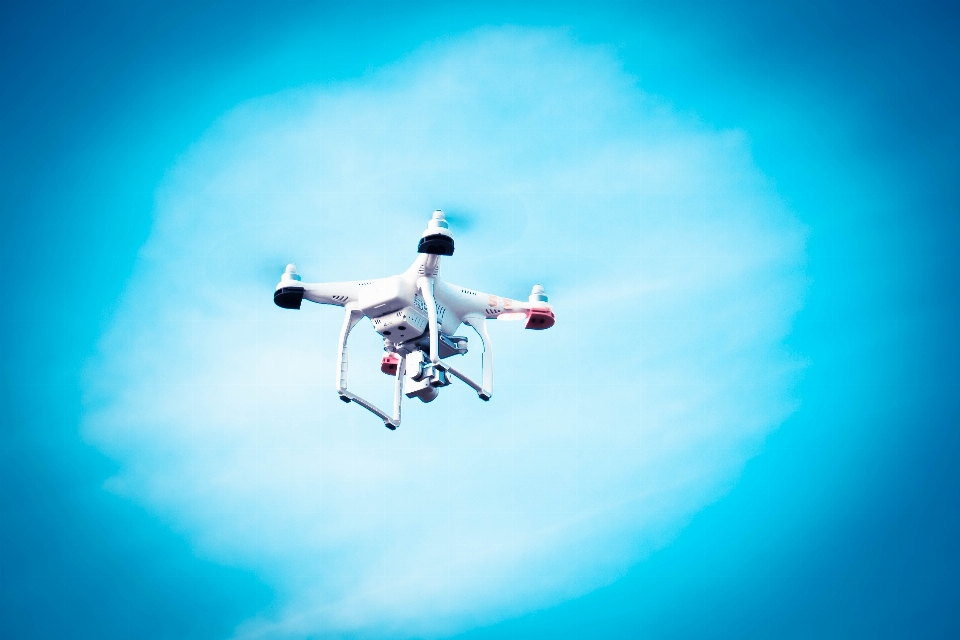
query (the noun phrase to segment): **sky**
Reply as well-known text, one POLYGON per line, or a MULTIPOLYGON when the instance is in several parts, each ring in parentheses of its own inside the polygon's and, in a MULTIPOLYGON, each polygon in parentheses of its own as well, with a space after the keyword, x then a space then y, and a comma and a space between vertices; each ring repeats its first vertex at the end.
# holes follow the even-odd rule
MULTIPOLYGON (((956 16, 949 3, 365 3, 32 3, 5 3, 0 14, 3 309, 0 624, 13 637, 301 638, 312 637, 953 637, 960 631, 958 419, 958 258, 956 16), (432 404, 406 403, 402 428, 390 433, 371 415, 336 401, 332 379, 339 310, 306 304, 299 313, 277 309, 268 298, 286 262, 295 261, 306 280, 360 279, 402 272, 415 257, 413 246, 434 207, 448 212, 458 251, 443 262, 443 277, 464 286, 521 299, 535 282, 545 284, 559 322, 548 332, 523 332, 518 323, 490 323, 496 358, 494 400, 482 404, 463 386, 450 387, 432 404)), ((364 323, 355 332, 351 384, 381 400, 391 391, 376 367, 379 345, 364 323)), ((474 343, 464 367, 480 367, 474 343)))

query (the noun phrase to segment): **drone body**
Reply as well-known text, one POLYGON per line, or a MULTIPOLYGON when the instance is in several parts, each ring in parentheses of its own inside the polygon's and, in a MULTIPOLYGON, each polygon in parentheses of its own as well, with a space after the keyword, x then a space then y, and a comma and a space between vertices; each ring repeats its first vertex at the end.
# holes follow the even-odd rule
POLYGON ((485 323, 487 319, 526 319, 527 329, 548 329, 556 320, 542 286, 535 285, 526 303, 446 283, 440 277, 440 257, 453 255, 454 243, 443 213, 435 211, 419 243, 417 260, 404 273, 380 279, 338 283, 302 283, 293 264, 288 266, 275 290, 273 301, 282 308, 299 309, 303 299, 318 303, 344 307, 346 312, 339 340, 336 386, 341 401, 357 403, 380 417, 388 428, 395 429, 400 425, 400 408, 403 395, 429 402, 436 398, 441 388, 450 384, 452 375, 468 384, 484 401, 492 398, 492 351, 485 323), (365 316, 370 319, 376 331, 383 337, 386 354, 381 361, 381 371, 395 377, 394 410, 390 415, 347 389, 348 352, 347 344, 350 331, 365 316), (467 353, 467 337, 454 335, 463 323, 472 326, 483 343, 482 383, 478 383, 445 361, 448 357, 467 353))

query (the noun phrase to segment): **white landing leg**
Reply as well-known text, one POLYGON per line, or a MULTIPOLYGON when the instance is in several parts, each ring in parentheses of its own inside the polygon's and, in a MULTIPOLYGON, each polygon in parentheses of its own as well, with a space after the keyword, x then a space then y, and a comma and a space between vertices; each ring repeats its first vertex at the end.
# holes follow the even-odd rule
POLYGON ((402 364, 398 367, 397 380, 395 384, 394 412, 392 416, 383 411, 368 401, 349 391, 347 387, 348 357, 348 340, 350 332, 364 315, 353 303, 346 305, 344 321, 341 331, 338 350, 337 391, 341 400, 348 403, 354 402, 381 418, 388 429, 394 430, 400 425, 400 400, 402 389, 402 382, 403 368, 402 364))
POLYGON ((488 401, 492 398, 493 384, 492 346, 486 327, 486 318, 479 316, 467 316, 463 321, 474 329, 480 338, 483 346, 482 361, 482 385, 478 385, 458 372, 451 369, 451 373, 462 380, 475 389, 482 400, 488 401))

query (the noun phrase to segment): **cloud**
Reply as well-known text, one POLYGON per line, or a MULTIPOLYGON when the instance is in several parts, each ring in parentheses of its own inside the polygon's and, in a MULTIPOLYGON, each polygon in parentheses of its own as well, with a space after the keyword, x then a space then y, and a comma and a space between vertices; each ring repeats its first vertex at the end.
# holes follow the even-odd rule
MULTIPOLYGON (((85 435, 121 463, 108 488, 146 505, 207 557, 256 570, 278 590, 278 611, 240 626, 237 637, 442 635, 549 605, 608 584, 673 536, 694 513, 726 492, 767 434, 793 411, 799 363, 781 344, 802 301, 804 231, 754 165, 743 133, 715 130, 641 90, 608 50, 577 44, 559 32, 497 28, 426 46, 407 59, 353 82, 304 88, 240 104, 179 159, 158 192, 154 228, 87 375, 85 435), (332 386, 340 310, 310 305, 292 313, 272 306, 272 289, 287 262, 295 261, 306 280, 360 279, 400 272, 413 260, 418 236, 433 208, 444 208, 453 219, 458 253, 444 261, 444 276, 455 283, 519 299, 538 281, 546 285, 559 320, 548 332, 524 332, 518 323, 492 323, 497 380, 493 402, 482 403, 462 385, 450 387, 430 406, 408 401, 400 430, 389 433, 372 415, 338 401, 332 386)), ((392 387, 377 369, 379 344, 364 323, 353 337, 351 385, 384 403, 392 387)))

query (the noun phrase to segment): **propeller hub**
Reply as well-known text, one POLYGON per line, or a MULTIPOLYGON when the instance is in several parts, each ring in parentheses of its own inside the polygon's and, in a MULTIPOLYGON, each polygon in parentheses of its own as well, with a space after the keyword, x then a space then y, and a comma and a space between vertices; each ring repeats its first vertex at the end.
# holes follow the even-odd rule
POLYGON ((428 224, 427 228, 423 233, 418 246, 418 252, 428 254, 448 256, 453 255, 454 249, 454 241, 444 214, 441 210, 436 210, 428 224))
POLYGON ((297 269, 295 264, 291 263, 286 266, 285 272, 280 279, 288 281, 292 280, 295 281, 300 281, 301 279, 300 275, 297 273, 297 269))

